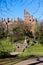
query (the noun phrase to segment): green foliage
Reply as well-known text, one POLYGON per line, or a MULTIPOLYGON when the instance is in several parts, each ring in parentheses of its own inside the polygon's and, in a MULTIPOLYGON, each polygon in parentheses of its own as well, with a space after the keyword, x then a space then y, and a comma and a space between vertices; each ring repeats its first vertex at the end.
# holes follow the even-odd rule
POLYGON ((24 26, 23 22, 18 22, 18 27, 13 28, 13 37, 14 41, 17 41, 25 39, 24 38, 24 26))
POLYGON ((41 24, 40 22, 39 26, 37 23, 36 33, 35 31, 35 37, 38 42, 39 44, 40 42, 43 46, 43 23, 41 24))
POLYGON ((9 52, 1 51, 0 54, 0 58, 10 57, 10 56, 9 52))
POLYGON ((7 36, 7 34, 4 27, 1 26, 0 29, 0 39, 6 38, 7 36))
POLYGON ((15 48, 11 42, 10 41, 8 36, 5 40, 5 38, 0 40, 0 58, 5 57, 6 57, 10 56, 9 52, 11 52, 15 50, 15 48))
POLYGON ((0 51, 10 51, 8 52, 13 51, 14 51, 14 47, 13 46, 9 40, 9 38, 5 38, 7 39, 0 40, 0 51))

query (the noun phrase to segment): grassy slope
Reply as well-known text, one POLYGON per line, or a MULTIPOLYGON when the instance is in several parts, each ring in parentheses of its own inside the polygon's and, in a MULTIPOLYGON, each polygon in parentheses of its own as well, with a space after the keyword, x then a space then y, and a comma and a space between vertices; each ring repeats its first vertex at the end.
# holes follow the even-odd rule
POLYGON ((43 46, 40 44, 36 44, 26 49, 25 50, 20 56, 22 57, 23 56, 24 57, 32 55, 43 56, 43 46))
POLYGON ((4 51, 13 51, 14 49, 14 48, 10 41, 9 42, 9 38, 1 40, 0 41, 0 50, 1 52, 4 48, 4 51))

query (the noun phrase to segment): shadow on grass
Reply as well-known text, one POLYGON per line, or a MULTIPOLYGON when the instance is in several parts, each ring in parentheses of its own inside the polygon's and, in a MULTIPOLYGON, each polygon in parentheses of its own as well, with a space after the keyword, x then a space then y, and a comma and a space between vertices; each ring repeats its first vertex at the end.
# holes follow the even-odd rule
POLYGON ((2 51, 0 54, 0 59, 3 58, 13 58, 18 56, 16 55, 11 55, 9 54, 11 53, 7 52, 2 51))

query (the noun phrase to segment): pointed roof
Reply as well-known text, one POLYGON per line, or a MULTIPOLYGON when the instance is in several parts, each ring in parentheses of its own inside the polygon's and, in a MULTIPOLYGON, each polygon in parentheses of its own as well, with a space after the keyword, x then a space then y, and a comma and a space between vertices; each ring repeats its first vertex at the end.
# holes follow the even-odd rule
POLYGON ((24 10, 24 16, 29 16, 30 15, 28 11, 26 10, 24 10))

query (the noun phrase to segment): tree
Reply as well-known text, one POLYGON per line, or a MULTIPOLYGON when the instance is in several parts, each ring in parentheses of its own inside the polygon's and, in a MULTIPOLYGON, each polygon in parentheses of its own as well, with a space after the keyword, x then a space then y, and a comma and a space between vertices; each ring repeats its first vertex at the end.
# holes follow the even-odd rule
POLYGON ((40 22, 40 24, 37 24, 36 31, 35 30, 35 35, 36 39, 38 42, 39 43, 43 44, 43 22, 40 22))
POLYGON ((5 27, 4 23, 0 22, 0 38, 6 37, 5 36, 5 32, 6 34, 5 27))
POLYGON ((13 28, 13 33, 16 40, 23 40, 24 38, 24 23, 22 21, 18 21, 18 26, 13 28))
POLYGON ((31 29, 31 24, 25 24, 24 29, 24 33, 26 36, 33 37, 33 35, 31 29))

